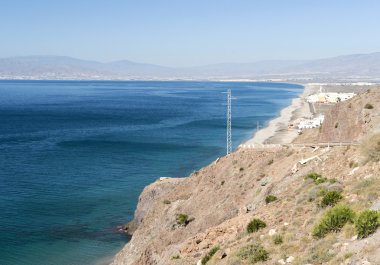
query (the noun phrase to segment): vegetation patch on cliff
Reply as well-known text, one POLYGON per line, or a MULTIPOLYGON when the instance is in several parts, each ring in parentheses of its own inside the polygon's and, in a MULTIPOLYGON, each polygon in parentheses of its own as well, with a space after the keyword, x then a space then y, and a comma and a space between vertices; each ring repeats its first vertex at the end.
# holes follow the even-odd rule
POLYGON ((262 245, 257 243, 254 243, 241 248, 237 255, 243 260, 247 260, 251 263, 255 263, 260 261, 264 261, 268 260, 269 256, 268 252, 262 245))
POLYGON ((327 191, 324 195, 321 201, 321 205, 322 207, 333 206, 337 204, 343 197, 340 192, 334 191, 327 191))
POLYGON ((219 246, 216 246, 214 247, 202 258, 201 263, 203 265, 207 264, 207 263, 216 253, 220 248, 219 246))
POLYGON ((266 204, 273 202, 277 200, 277 197, 274 195, 268 195, 265 200, 266 204))
POLYGON ((345 224, 349 222, 354 223, 355 214, 352 209, 345 205, 337 205, 326 212, 323 216, 319 222, 314 228, 312 233, 314 237, 318 238, 322 238, 326 235, 331 232, 338 232, 342 229, 345 224))
POLYGON ((369 236, 369 235, 374 233, 380 225, 380 214, 378 211, 368 210, 364 210, 359 216, 355 223, 355 227, 358 234, 358 238, 364 238, 369 236))
POLYGON ((247 232, 250 233, 256 232, 260 230, 261 229, 266 227, 266 223, 260 219, 254 219, 248 223, 247 228, 247 232))

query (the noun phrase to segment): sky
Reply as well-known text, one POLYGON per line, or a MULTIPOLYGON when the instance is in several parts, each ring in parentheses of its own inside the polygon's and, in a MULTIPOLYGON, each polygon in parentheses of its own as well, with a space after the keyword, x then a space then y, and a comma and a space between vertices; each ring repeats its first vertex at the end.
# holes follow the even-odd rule
POLYGON ((252 62, 264 60, 294 60, 315 59, 348 54, 380 52, 380 1, 374 0, 142 0, 0 0, 0 57, 39 55, 58 55, 105 62, 125 59, 133 61, 171 66, 192 66, 228 62, 252 62))

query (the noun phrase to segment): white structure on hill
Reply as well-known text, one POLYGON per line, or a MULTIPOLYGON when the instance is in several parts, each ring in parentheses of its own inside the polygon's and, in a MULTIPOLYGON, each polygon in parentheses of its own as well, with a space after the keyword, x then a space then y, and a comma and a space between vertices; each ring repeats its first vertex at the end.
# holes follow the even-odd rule
POLYGON ((327 93, 322 92, 315 94, 311 95, 306 98, 307 102, 314 103, 336 103, 341 101, 345 101, 349 99, 350 99, 356 95, 355 93, 337 93, 333 92, 327 93))
POLYGON ((324 120, 324 115, 320 115, 314 118, 306 120, 301 120, 299 124, 298 123, 298 127, 301 131, 303 129, 315 128, 319 128, 322 124, 324 120))

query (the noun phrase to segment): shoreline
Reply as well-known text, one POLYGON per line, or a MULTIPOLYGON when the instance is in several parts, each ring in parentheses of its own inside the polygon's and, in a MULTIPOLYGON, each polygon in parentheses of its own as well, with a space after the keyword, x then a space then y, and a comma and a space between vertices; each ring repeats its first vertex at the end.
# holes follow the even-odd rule
POLYGON ((312 93, 314 89, 312 84, 305 84, 303 92, 299 94, 297 98, 293 98, 291 104, 281 110, 278 116, 271 120, 269 122, 267 126, 255 132, 252 138, 242 143, 242 144, 246 145, 261 144, 277 144, 290 143, 299 135, 295 126, 289 127, 290 124, 296 125, 294 124, 301 118, 306 117, 310 117, 312 114, 309 108, 309 104, 303 99, 312 93))

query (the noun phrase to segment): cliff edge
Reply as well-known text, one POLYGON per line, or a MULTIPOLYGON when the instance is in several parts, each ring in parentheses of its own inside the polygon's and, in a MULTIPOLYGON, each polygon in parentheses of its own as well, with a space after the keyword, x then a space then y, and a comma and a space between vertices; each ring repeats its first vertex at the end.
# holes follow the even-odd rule
MULTIPOLYGON (((314 130, 301 136, 297 141, 310 143, 309 135, 315 142, 340 140, 345 139, 348 145, 330 147, 324 146, 286 147, 247 149, 240 149, 185 178, 164 178, 146 187, 140 197, 133 221, 127 225, 128 232, 133 234, 132 239, 114 258, 113 265, 222 264, 251 264, 257 262, 264 264, 380 264, 380 229, 376 229, 364 237, 358 229, 358 220, 364 210, 372 209, 374 214, 380 207, 380 89, 372 89, 346 102, 339 103, 328 112, 321 130, 314 130), (347 209, 353 215, 343 225, 322 235, 317 233, 320 223, 340 207, 347 209), (333 199, 326 198, 327 194, 331 195, 333 199)), ((374 222, 375 229, 380 223, 380 218, 374 222)))

